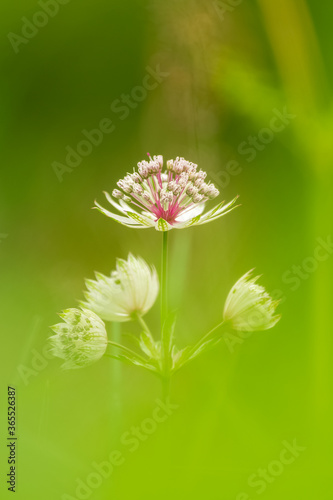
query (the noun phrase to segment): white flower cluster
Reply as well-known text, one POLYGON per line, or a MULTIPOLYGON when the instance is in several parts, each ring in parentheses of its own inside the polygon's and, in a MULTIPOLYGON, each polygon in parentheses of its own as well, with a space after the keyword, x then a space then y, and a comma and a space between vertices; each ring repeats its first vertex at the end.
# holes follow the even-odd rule
POLYGON ((97 281, 89 280, 85 281, 88 290, 85 294, 87 300, 81 304, 81 309, 69 309, 60 315, 64 322, 51 327, 56 334, 50 338, 51 351, 55 356, 67 360, 62 366, 64 369, 84 367, 96 361, 104 355, 107 345, 107 335, 104 323, 102 319, 106 321, 121 322, 132 320, 137 316, 143 317, 153 305, 159 292, 159 280, 155 269, 150 267, 142 258, 136 258, 130 254, 127 261, 118 258, 116 270, 112 272, 110 278, 96 272, 97 281))
POLYGON ((60 316, 65 321, 50 328, 57 334, 50 337, 51 351, 55 356, 66 360, 62 367, 63 369, 74 369, 84 367, 98 360, 104 355, 107 345, 107 335, 104 323, 94 312, 84 309, 81 310, 73 308, 64 311, 60 316))
POLYGON ((178 157, 174 160, 167 161, 167 171, 162 174, 163 162, 163 156, 154 156, 150 161, 142 161, 138 163, 138 171, 132 174, 128 174, 117 182, 117 186, 121 189, 113 189, 112 196, 117 199, 122 199, 128 203, 135 201, 147 202, 153 205, 156 203, 158 197, 162 204, 165 212, 173 202, 175 206, 177 201, 181 206, 185 207, 192 203, 201 203, 217 197, 220 193, 213 183, 206 183, 205 180, 207 173, 202 170, 197 171, 198 166, 182 158, 178 157), (182 194, 182 198, 177 200, 178 196, 182 194))
POLYGON ((229 322, 235 330, 247 332, 265 330, 272 328, 280 319, 281 315, 275 315, 275 310, 280 301, 274 301, 264 288, 256 283, 260 276, 251 278, 252 272, 251 270, 238 280, 231 290, 227 298, 224 309, 224 321, 229 322))
POLYGON ((85 292, 86 301, 81 305, 93 311, 106 321, 123 322, 135 319, 136 315, 143 316, 148 312, 155 302, 159 291, 159 281, 155 268, 151 268, 142 258, 136 258, 131 253, 127 261, 120 259, 117 260, 116 270, 112 272, 110 278, 100 273, 96 273, 96 281, 92 280, 86 280, 87 293, 85 292))
MULTIPOLYGON (((80 303, 81 309, 69 309, 60 315, 65 321, 52 327, 55 334, 50 338, 52 354, 65 360, 62 368, 82 368, 101 358, 105 353, 108 343, 122 352, 110 356, 151 370, 166 380, 182 366, 209 348, 222 338, 220 333, 216 336, 217 329, 225 323, 236 330, 248 332, 272 328, 281 318, 275 312, 279 301, 274 301, 262 286, 257 284, 258 277, 252 277, 252 270, 240 278, 228 294, 223 313, 223 321, 207 334, 195 345, 179 350, 174 343, 174 324, 169 326, 166 296, 167 238, 166 232, 163 237, 161 316, 161 339, 156 341, 142 317, 153 307, 159 292, 159 281, 155 268, 150 266, 142 259, 129 254, 128 260, 118 259, 115 270, 108 276, 96 272, 96 280, 86 280, 85 301, 80 303), (126 346, 108 340, 104 321, 124 322, 137 319, 143 330, 138 343, 142 354, 133 351, 126 346)), ((115 189, 111 196, 106 193, 107 200, 123 215, 115 215, 96 204, 102 213, 128 227, 137 228, 153 227, 162 231, 210 222, 229 212, 235 200, 224 206, 224 201, 204 214, 205 202, 218 196, 219 192, 213 184, 205 182, 207 174, 196 165, 180 157, 169 161, 163 173, 163 156, 155 156, 147 161, 138 162, 138 171, 127 175, 117 183, 119 189, 115 189), (134 211, 131 206, 136 205, 141 212, 134 211)))
POLYGON ((111 196, 106 193, 107 200, 123 215, 120 216, 108 211, 96 203, 96 207, 107 216, 125 225, 138 228, 151 227, 164 231, 174 228, 182 228, 197 224, 203 224, 226 214, 234 203, 236 199, 224 206, 224 201, 210 211, 204 214, 205 203, 217 197, 220 193, 213 183, 205 181, 207 174, 202 169, 198 170, 198 165, 179 157, 174 160, 169 160, 163 172, 163 158, 160 154, 138 163, 138 171, 128 174, 117 182, 118 188, 114 189, 111 196))

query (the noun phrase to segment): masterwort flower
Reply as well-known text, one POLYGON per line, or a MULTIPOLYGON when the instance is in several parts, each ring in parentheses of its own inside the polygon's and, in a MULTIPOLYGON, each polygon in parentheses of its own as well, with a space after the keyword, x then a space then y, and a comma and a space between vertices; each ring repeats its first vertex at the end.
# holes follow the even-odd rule
POLYGON ((86 301, 81 304, 92 310, 102 318, 107 321, 122 322, 134 319, 135 315, 144 316, 154 304, 159 291, 159 281, 155 268, 151 267, 141 258, 136 258, 130 253, 127 261, 122 259, 117 259, 116 270, 111 273, 110 277, 96 272, 96 277, 97 281, 91 280, 86 280, 87 292, 85 292, 86 301))
POLYGON ((275 310, 279 302, 273 300, 263 287, 256 284, 259 276, 252 278, 251 276, 253 269, 239 279, 230 291, 225 304, 224 311, 224 321, 230 321, 234 329, 240 331, 256 331, 270 329, 280 320, 281 315, 275 315, 275 310))
POLYGON ((217 197, 220 193, 213 183, 205 182, 207 173, 198 169, 197 165, 179 157, 174 160, 168 160, 166 168, 163 172, 163 156, 157 156, 151 157, 148 153, 149 161, 142 161, 138 163, 138 171, 127 175, 117 183, 119 189, 114 189, 111 196, 105 192, 105 196, 110 204, 119 211, 121 215, 116 214, 105 209, 95 201, 97 209, 110 218, 126 226, 133 228, 146 228, 153 227, 160 231, 167 231, 174 228, 180 229, 195 225, 208 223, 224 215, 233 209, 237 197, 226 205, 222 202, 207 212, 204 212, 206 202, 217 197))
POLYGON ((65 369, 74 369, 84 367, 91 364, 99 359, 104 355, 107 345, 107 335, 104 323, 94 312, 86 309, 81 310, 73 308, 64 311, 60 316, 65 321, 50 328, 57 334, 50 337, 51 348, 50 350, 54 356, 64 359, 65 363, 61 367, 65 369))

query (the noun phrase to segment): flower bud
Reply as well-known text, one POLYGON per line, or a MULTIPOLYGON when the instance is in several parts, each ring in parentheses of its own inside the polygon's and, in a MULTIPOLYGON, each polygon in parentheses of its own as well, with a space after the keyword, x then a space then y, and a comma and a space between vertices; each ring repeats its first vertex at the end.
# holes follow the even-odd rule
POLYGON ((149 177, 149 164, 147 161, 143 161, 138 163, 138 171, 141 177, 145 179, 149 177))
POLYGON ((143 191, 144 191, 142 186, 139 184, 135 183, 133 186, 133 193, 137 194, 138 195, 142 195, 143 191))
POLYGON ((198 193, 195 193, 193 196, 193 202, 195 203, 199 203, 203 201, 204 196, 198 193))
POLYGON ((86 301, 82 305, 92 310, 102 318, 107 321, 123 322, 131 320, 135 314, 142 316, 147 313, 154 303, 158 294, 159 288, 159 283, 157 274, 155 268, 151 268, 143 259, 134 257, 130 253, 127 261, 120 259, 117 260, 116 270, 112 272, 109 277, 101 274, 96 274, 97 281, 92 280, 86 281, 87 292, 85 292, 86 301))
POLYGON ((136 183, 140 183, 142 182, 142 178, 140 176, 137 172, 133 172, 135 173, 131 174, 132 180, 136 183))
POLYGON ((173 169, 174 161, 172 160, 168 160, 167 163, 167 169, 168 171, 172 171, 173 169))
POLYGON ((122 199, 124 196, 124 194, 120 191, 116 189, 115 188, 112 192, 112 196, 117 199, 122 199))
POLYGON ((274 301, 266 291, 264 287, 255 284, 259 277, 251 278, 252 271, 249 271, 237 281, 229 293, 224 308, 224 320, 229 321, 234 329, 240 331, 254 331, 265 330, 273 327, 280 319, 281 315, 275 315, 275 310, 280 301, 274 301))
POLYGON ((128 194, 132 192, 132 187, 129 183, 124 180, 119 180, 117 183, 118 187, 120 187, 124 192, 128 194))
POLYGON ((158 164, 159 168, 160 171, 163 167, 163 156, 161 155, 157 155, 156 157, 156 154, 153 158, 156 163, 158 164))
POLYGON ((186 194, 191 197, 192 196, 196 193, 198 192, 196 187, 191 183, 190 183, 186 190, 186 194))
POLYGON ((73 308, 64 311, 60 316, 65 321, 50 328, 57 334, 50 337, 51 351, 54 355, 65 360, 61 368, 68 369, 77 369, 91 364, 99 359, 104 355, 107 345, 107 335, 104 323, 95 313, 90 310, 84 309, 81 310, 73 308))

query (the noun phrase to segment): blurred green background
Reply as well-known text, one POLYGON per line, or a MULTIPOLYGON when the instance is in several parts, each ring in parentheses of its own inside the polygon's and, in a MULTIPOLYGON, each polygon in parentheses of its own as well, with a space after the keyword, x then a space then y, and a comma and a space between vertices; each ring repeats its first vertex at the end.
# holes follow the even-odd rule
MULTIPOLYGON (((0 497, 7 498, 6 409, 7 383, 17 386, 17 427, 18 431, 17 498, 25 500, 83 498, 99 499, 202 499, 217 500, 280 499, 332 499, 332 363, 332 176, 333 145, 332 80, 332 4, 311 0, 141 1, 55 1, 4 0, 0 6, 1 46, 1 158, 0 190, 1 334, 1 438, 0 497), (95 270, 107 273, 114 267, 116 257, 126 257, 130 251, 159 267, 162 235, 154 230, 130 230, 91 210, 94 199, 104 201, 102 190, 111 191, 117 181, 149 152, 171 158, 182 155, 207 171, 227 201, 239 193, 242 206, 214 223, 170 233, 172 307, 178 310, 177 336, 180 347, 193 342, 221 320, 224 301, 231 286, 244 273, 255 266, 265 287, 281 297, 282 321, 273 329, 241 340, 231 348, 225 341, 182 371, 173 380, 172 401, 180 407, 132 452, 120 442, 121 436, 151 416, 161 392, 158 380, 130 366, 122 366, 121 395, 115 394, 115 362, 107 358, 84 370, 61 372, 59 360, 44 357, 49 326, 57 322, 57 312, 76 305, 84 287, 84 278, 91 278, 95 270), (76 150, 86 131, 96 129, 104 118, 112 120, 114 130, 84 156, 78 166, 59 175, 59 162, 64 166, 68 147, 76 150), (77 493, 78 478, 85 482, 93 471, 92 462, 104 462, 113 450, 120 450, 125 460, 99 487, 77 493), (286 442, 295 442, 303 449, 291 464, 277 463, 286 442), (149 79, 152 90, 137 90, 153 71, 164 73, 149 79), (269 475, 258 484, 259 469, 267 469, 269 475), (129 104, 118 107, 125 95, 130 95, 129 104), (281 113, 285 118, 271 121, 281 113)), ((146 319, 158 336, 159 312, 157 303, 146 319)), ((125 325, 122 332, 137 332, 135 325, 125 325)))

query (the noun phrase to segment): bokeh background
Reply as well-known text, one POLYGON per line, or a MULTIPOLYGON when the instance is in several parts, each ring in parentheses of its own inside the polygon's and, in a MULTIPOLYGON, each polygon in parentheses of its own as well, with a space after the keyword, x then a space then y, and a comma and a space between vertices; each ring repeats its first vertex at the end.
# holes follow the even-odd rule
MULTIPOLYGON (((6 408, 7 383, 17 387, 17 427, 18 431, 17 498, 26 500, 87 498, 96 499, 184 499, 236 500, 296 498, 325 500, 332 498, 332 398, 332 202, 333 118, 332 107, 332 4, 313 0, 137 1, 76 0, 43 6, 33 0, 3 1, 0 8, 1 44, 1 170, 0 179, 1 436, 0 497, 7 498, 6 408), (120 443, 121 435, 151 416, 161 392, 158 380, 134 367, 122 366, 120 395, 115 391, 120 377, 114 361, 106 358, 84 370, 61 372, 59 360, 47 358, 45 346, 59 311, 76 305, 84 287, 84 278, 93 278, 93 271, 110 272, 117 257, 126 257, 130 250, 159 267, 162 235, 152 230, 130 230, 91 210, 94 199, 103 200, 102 190, 110 191, 118 180, 149 152, 171 158, 182 155, 207 171, 227 201, 239 193, 242 206, 214 223, 170 233, 172 307, 178 311, 177 336, 180 347, 193 342, 220 321, 225 298, 234 281, 254 266, 268 290, 281 297, 282 321, 270 331, 255 334, 230 346, 225 341, 174 377, 171 400, 180 407, 132 452, 120 443), (84 138, 82 131, 95 129, 107 117, 115 128, 74 167, 59 175, 59 164, 65 165, 66 147, 75 149, 84 138), (85 482, 93 469, 92 462, 103 462, 113 450, 120 450, 126 459, 100 486, 77 495, 78 478, 85 482), (295 442, 303 449, 290 465, 275 464, 286 444, 295 442), (153 71, 163 73, 147 94, 137 89, 153 71), (254 486, 260 468, 269 470, 269 478, 254 486), (290 117, 273 123, 281 129, 272 133, 272 120, 279 112, 290 117), (131 95, 130 104, 119 110, 121 95, 131 95)), ((159 304, 146 317, 158 336, 159 304)), ((139 332, 135 325, 122 325, 122 333, 139 332)))

